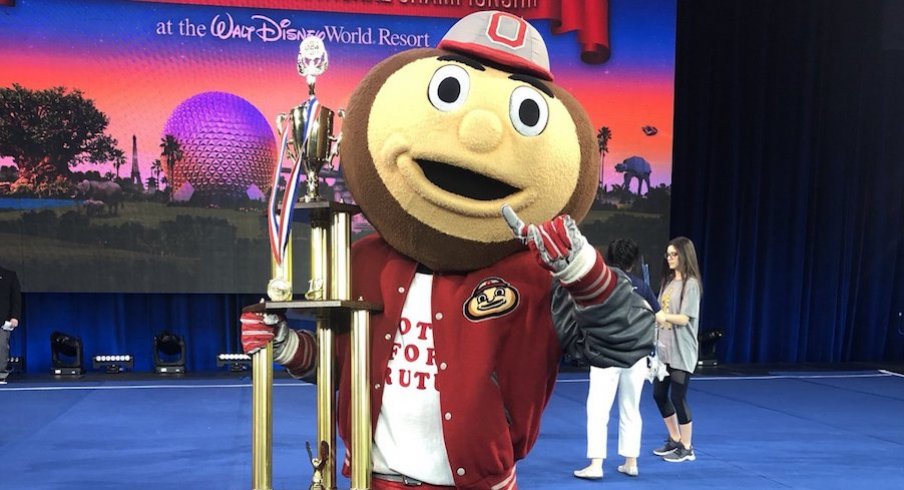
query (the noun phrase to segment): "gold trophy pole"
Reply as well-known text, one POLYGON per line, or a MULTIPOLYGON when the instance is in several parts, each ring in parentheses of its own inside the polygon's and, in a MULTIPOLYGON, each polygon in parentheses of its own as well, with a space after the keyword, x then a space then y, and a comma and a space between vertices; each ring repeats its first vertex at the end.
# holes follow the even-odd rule
MULTIPOLYGON (((335 456, 336 438, 336 410, 334 368, 334 336, 331 328, 328 314, 318 313, 316 321, 316 332, 319 349, 317 375, 317 432, 319 465, 315 465, 313 480, 315 484, 319 482, 319 486, 311 488, 336 489, 336 460, 335 456)), ((330 238, 329 224, 322 219, 311 219, 311 281, 309 290, 306 294, 306 299, 314 301, 319 300, 332 299, 333 282, 331 272, 334 243, 330 238)))
POLYGON ((352 379, 352 433, 351 490, 370 490, 372 461, 371 457, 372 435, 371 429, 370 380, 369 312, 364 310, 355 310, 352 315, 351 350, 351 358, 353 374, 352 379))
MULTIPOLYGON (((354 310, 351 314, 351 354, 352 372, 351 415, 352 435, 351 490, 365 490, 370 488, 372 439, 370 401, 370 377, 369 312, 365 310, 354 310)), ((347 300, 351 299, 351 217, 348 212, 338 211, 332 215, 331 232, 333 262, 331 272, 335 279, 331 285, 331 293, 334 299, 347 300)))
MULTIPOLYGON (((272 423, 273 345, 270 341, 265 347, 252 354, 252 489, 257 490, 272 490, 272 423)), ((285 279, 284 287, 288 287, 290 296, 292 280, 291 239, 291 233, 286 248, 286 255, 282 263, 278 264, 273 260, 271 264, 272 277, 285 279)))
POLYGON ((267 346, 252 355, 252 468, 253 490, 272 490, 272 404, 273 354, 272 341, 267 346))
MULTIPOLYGON (((337 156, 340 136, 332 137, 334 111, 320 105, 314 94, 314 81, 327 68, 327 58, 322 39, 309 35, 299 46, 298 73, 306 77, 309 88, 309 100, 278 117, 285 153, 294 161, 293 176, 304 170, 306 191, 301 202, 287 202, 281 213, 296 213, 285 216, 309 221, 311 228, 311 279, 304 301, 293 300, 291 270, 291 234, 280 262, 274 258, 272 279, 268 285, 269 302, 245 307, 245 311, 265 312, 286 310, 313 312, 316 320, 316 334, 319 346, 317 370, 317 435, 316 454, 307 446, 313 472, 310 490, 336 490, 336 397, 335 334, 347 323, 351 323, 351 453, 351 489, 369 490, 371 481, 371 431, 369 313, 382 307, 360 299, 352 300, 351 261, 351 216, 361 211, 356 206, 342 202, 326 201, 319 196, 319 171, 337 156)), ((270 490, 272 467, 272 374, 273 352, 272 343, 253 356, 253 489, 270 490)), ((271 193, 270 214, 275 214, 276 188, 271 193)), ((293 194, 297 180, 290 178, 285 191, 293 194)), ((271 246, 274 242, 274 225, 270 215, 271 246)), ((281 226, 288 226, 292 221, 279 219, 281 226)), ((275 172, 283 172, 281 158, 275 172)))

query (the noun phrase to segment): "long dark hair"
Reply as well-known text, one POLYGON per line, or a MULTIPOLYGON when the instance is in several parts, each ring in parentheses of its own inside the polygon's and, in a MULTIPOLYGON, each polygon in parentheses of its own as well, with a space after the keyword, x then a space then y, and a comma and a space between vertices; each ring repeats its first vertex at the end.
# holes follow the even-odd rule
MULTIPOLYGON (((694 278, 697 282, 701 297, 703 292, 702 279, 695 249, 693 242, 689 239, 683 236, 679 236, 669 241, 666 250, 671 246, 675 248, 679 255, 679 260, 677 270, 681 272, 682 278, 682 283, 679 302, 679 309, 683 302, 686 282, 690 278, 694 278)), ((675 272, 669 268, 667 258, 663 256, 662 268, 663 272, 661 281, 660 294, 664 291, 666 286, 675 278, 675 272)))

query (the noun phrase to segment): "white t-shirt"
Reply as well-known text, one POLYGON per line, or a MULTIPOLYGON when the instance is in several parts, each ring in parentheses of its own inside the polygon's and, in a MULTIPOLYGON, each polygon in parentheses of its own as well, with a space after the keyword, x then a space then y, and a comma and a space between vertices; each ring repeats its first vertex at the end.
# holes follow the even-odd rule
POLYGON ((437 369, 434 352, 434 340, 431 313, 432 275, 418 273, 411 284, 402 311, 400 324, 395 336, 393 349, 383 381, 383 402, 374 434, 373 451, 373 472, 404 475, 434 485, 454 485, 443 436, 439 393, 434 385, 437 369))

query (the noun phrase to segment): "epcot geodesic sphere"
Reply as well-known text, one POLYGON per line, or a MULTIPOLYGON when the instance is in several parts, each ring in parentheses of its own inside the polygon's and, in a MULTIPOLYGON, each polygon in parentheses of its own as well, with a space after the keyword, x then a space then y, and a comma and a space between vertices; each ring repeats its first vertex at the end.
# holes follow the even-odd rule
POLYGON ((269 186, 276 157, 276 146, 271 128, 262 113, 245 99, 232 94, 221 92, 205 92, 189 98, 176 107, 164 126, 163 138, 171 134, 179 143, 183 155, 171 171, 164 165, 168 182, 172 185, 174 199, 205 204, 219 204, 248 199, 259 199, 269 186))

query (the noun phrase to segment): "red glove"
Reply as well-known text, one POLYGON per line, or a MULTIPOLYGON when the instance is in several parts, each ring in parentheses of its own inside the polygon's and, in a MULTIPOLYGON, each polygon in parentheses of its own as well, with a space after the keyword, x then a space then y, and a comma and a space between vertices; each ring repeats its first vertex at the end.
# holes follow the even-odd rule
POLYGON ((316 363, 316 341, 313 335, 305 331, 297 331, 290 329, 284 317, 280 315, 261 313, 246 312, 241 315, 241 342, 245 353, 252 355, 264 347, 272 340, 274 361, 286 367, 293 376, 302 377, 310 375, 314 370, 316 363))
POLYGON ((582 306, 601 303, 607 299, 617 283, 617 279, 605 264, 599 252, 589 245, 572 218, 567 215, 560 215, 540 225, 525 225, 510 206, 504 205, 502 209, 503 216, 516 237, 526 244, 534 254, 540 265, 550 271, 569 291, 576 302, 582 306))
POLYGON ((246 312, 241 315, 240 321, 241 323, 241 341, 245 354, 252 355, 267 345, 268 342, 274 341, 274 349, 276 346, 276 338, 278 330, 282 330, 281 341, 285 340, 287 327, 284 319, 276 315, 250 312, 246 312))
POLYGON ((581 250, 587 242, 578 229, 573 219, 567 215, 560 215, 540 225, 526 225, 509 206, 505 205, 502 209, 503 216, 515 235, 533 251, 541 266, 555 273, 561 273, 575 260, 581 250))

